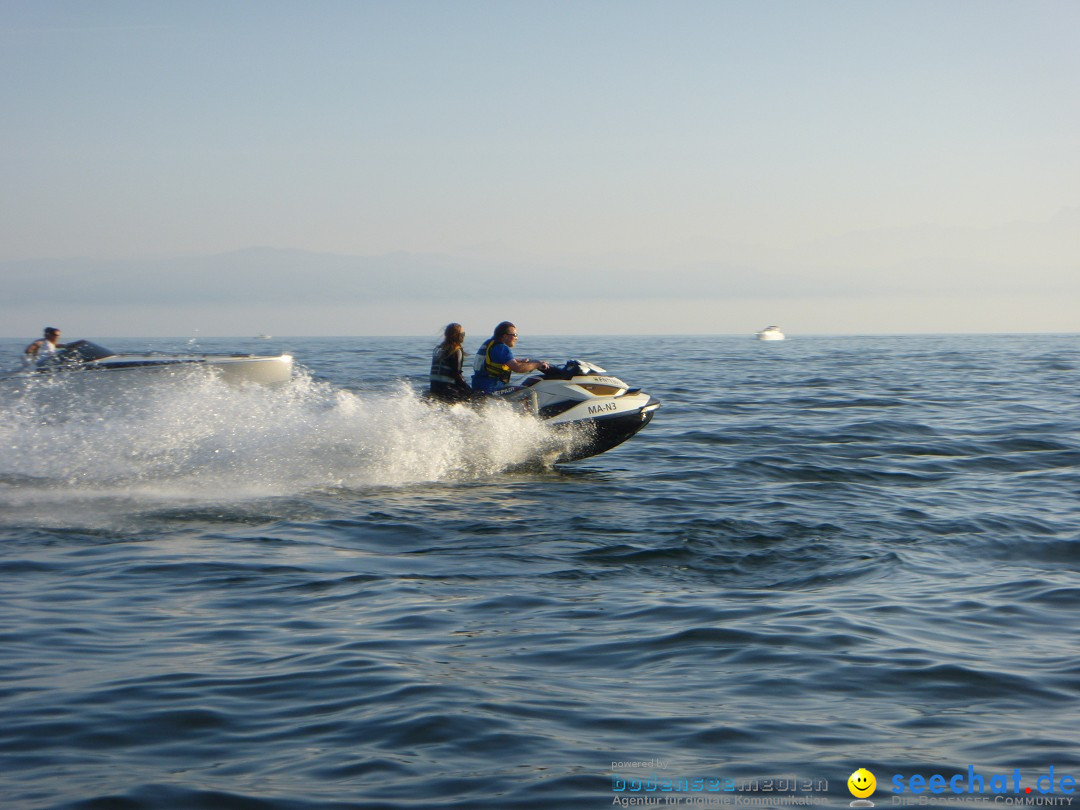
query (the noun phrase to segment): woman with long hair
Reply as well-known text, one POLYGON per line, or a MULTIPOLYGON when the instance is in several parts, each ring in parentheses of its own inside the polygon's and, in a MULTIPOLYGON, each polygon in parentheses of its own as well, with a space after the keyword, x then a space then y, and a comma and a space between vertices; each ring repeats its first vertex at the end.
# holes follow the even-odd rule
POLYGON ((472 391, 464 379, 462 371, 464 356, 463 344, 465 339, 465 331, 460 323, 451 323, 445 327, 443 341, 436 346, 433 352, 430 376, 430 394, 433 398, 448 402, 458 402, 471 398, 472 391))

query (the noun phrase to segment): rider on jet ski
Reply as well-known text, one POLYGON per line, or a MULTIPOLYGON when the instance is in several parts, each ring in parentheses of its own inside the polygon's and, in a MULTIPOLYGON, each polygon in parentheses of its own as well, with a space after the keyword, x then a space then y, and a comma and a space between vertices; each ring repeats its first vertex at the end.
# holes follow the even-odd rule
POLYGON ((480 345, 474 361, 474 373, 472 377, 472 388, 477 393, 492 393, 506 387, 509 383, 512 373, 527 373, 538 369, 545 371, 551 366, 547 362, 528 359, 515 359, 512 349, 518 337, 518 330, 512 322, 504 321, 496 327, 493 336, 480 345))
POLYGON ((462 373, 464 357, 463 345, 465 338, 465 329, 458 323, 451 323, 444 329, 444 340, 434 348, 429 379, 429 396, 440 401, 451 403, 470 400, 472 392, 462 373))

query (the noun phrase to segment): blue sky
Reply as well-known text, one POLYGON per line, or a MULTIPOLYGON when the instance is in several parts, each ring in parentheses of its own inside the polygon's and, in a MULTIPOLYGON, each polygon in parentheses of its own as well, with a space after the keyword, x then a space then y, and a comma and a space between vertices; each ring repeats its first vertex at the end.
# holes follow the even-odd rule
POLYGON ((793 332, 1077 331, 1080 305, 1080 3, 1063 1, 655 2, 228 2, 0 1, 1 272, 10 276, 0 310, 6 334, 35 336, 45 322, 62 322, 67 336, 222 334, 427 334, 453 319, 478 334, 509 317, 533 333, 611 331, 742 333, 777 321, 793 332), (185 261, 254 280, 244 300, 226 294, 196 272, 203 296, 174 295, 185 261), (433 264, 462 281, 461 293, 410 296, 410 273, 433 264), (251 247, 278 249, 261 274, 275 294, 261 295, 251 247), (386 275, 400 284, 372 300, 371 285, 386 275), (294 307, 280 299, 291 284, 306 294, 294 307), (589 323, 567 301, 577 288, 589 323), (306 252, 293 271, 286 251, 306 252), (84 289, 77 302, 61 290, 84 289))

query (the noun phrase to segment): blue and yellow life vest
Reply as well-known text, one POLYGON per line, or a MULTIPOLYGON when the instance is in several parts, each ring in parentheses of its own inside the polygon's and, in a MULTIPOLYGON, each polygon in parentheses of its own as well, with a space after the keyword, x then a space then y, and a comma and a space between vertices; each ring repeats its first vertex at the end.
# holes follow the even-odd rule
POLYGON ((479 375, 487 376, 496 379, 505 384, 509 383, 511 376, 511 371, 509 365, 493 362, 490 353, 492 347, 496 342, 496 338, 489 338, 479 349, 474 361, 474 372, 479 375))

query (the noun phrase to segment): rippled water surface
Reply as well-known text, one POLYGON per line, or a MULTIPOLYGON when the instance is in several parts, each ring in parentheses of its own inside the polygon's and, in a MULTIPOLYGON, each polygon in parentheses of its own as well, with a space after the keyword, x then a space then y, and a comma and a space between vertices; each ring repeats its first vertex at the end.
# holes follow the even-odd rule
MULTIPOLYGON (((848 774, 862 766, 878 774, 880 807, 892 774, 1020 771, 1028 784, 1048 769, 1080 776, 1077 612, 1080 607, 1080 337, 1068 336, 814 337, 769 344, 746 338, 537 338, 525 333, 519 351, 530 356, 587 358, 664 401, 655 421, 634 439, 606 455, 554 469, 523 465, 549 437, 541 426, 518 416, 429 409, 413 396, 430 350, 428 339, 201 340, 204 351, 292 350, 303 368, 293 383, 277 389, 234 388, 200 377, 93 401, 61 384, 0 393, 0 803, 7 808, 601 808, 659 777, 825 780, 817 799, 846 807, 848 774)), ((116 349, 182 349, 183 342, 122 340, 116 349)), ((0 341, 12 359, 23 342, 0 341)))

